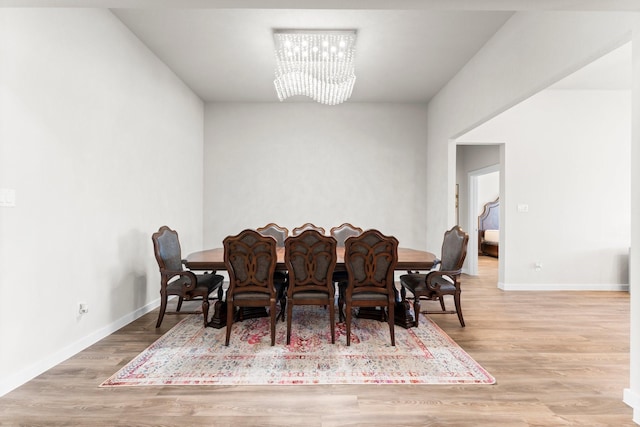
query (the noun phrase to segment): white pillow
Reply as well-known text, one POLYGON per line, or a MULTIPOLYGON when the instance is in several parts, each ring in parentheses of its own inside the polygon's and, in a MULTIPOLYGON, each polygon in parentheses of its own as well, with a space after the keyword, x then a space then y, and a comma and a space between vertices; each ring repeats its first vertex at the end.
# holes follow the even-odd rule
POLYGON ((490 242, 499 243, 499 230, 485 230, 484 235, 484 240, 490 242))

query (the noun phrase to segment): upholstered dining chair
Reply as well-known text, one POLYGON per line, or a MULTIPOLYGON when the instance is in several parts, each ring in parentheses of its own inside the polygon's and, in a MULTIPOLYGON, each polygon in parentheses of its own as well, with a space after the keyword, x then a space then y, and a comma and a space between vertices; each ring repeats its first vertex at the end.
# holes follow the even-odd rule
POLYGON ((344 260, 348 275, 348 284, 345 291, 346 333, 347 346, 350 346, 352 312, 354 307, 379 307, 387 309, 386 316, 390 331, 391 345, 395 347, 394 315, 395 295, 394 272, 398 257, 398 240, 392 236, 386 236, 377 230, 368 230, 357 236, 348 237, 345 243, 345 249, 344 260))
POLYGON ((292 231, 292 235, 294 236, 298 235, 307 230, 315 230, 324 235, 326 230, 322 227, 317 226, 311 223, 306 223, 302 225, 293 229, 292 231))
POLYGON ((289 275, 287 297, 287 344, 290 344, 291 335, 293 307, 297 305, 319 305, 328 307, 331 336, 331 344, 335 343, 335 290, 332 278, 332 274, 335 268, 337 260, 336 249, 336 241, 333 237, 324 235, 315 230, 307 230, 298 235, 287 238, 285 245, 285 261, 289 275))
POLYGON ((225 345, 229 345, 231 331, 234 318, 237 307, 269 307, 271 339, 271 345, 275 345, 276 299, 276 291, 273 278, 277 262, 276 241, 272 236, 265 236, 254 230, 247 229, 234 236, 228 236, 223 240, 224 260, 229 276, 230 282, 226 297, 227 305, 227 325, 225 345))
POLYGON ((217 299, 222 302, 223 292, 222 284, 225 277, 214 273, 197 274, 184 268, 181 256, 181 248, 178 233, 167 226, 162 226, 152 236, 155 257, 159 267, 161 278, 160 300, 161 304, 156 328, 160 327, 166 310, 169 295, 178 296, 176 311, 165 314, 187 314, 200 313, 200 311, 181 312, 183 301, 202 299, 202 311, 205 328, 208 322, 209 300, 209 295, 217 290, 217 299))
POLYGON ((357 236, 363 233, 363 229, 355 226, 349 223, 344 223, 338 226, 330 228, 330 235, 334 237, 336 240, 338 247, 344 247, 347 238, 353 236, 357 236))
POLYGON ((256 231, 260 232, 261 234, 271 236, 275 238, 277 243, 277 247, 284 247, 284 243, 289 234, 289 232, 287 228, 278 225, 274 223, 270 223, 262 227, 257 228, 256 231))
MULTIPOLYGON (((345 241, 348 237, 360 235, 364 230, 349 223, 344 223, 339 226, 333 227, 330 230, 330 235, 336 239, 337 247, 344 247, 345 241)), ((333 273, 333 280, 338 286, 338 295, 339 319, 342 323, 344 320, 344 314, 342 310, 344 303, 344 294, 348 281, 348 276, 346 271, 338 271, 333 273)))
POLYGON ((425 274, 413 273, 405 274, 400 277, 402 302, 406 302, 406 291, 413 293, 413 303, 416 328, 419 324, 420 300, 439 300, 443 312, 447 313, 444 299, 444 295, 453 295, 456 311, 449 313, 457 313, 460 324, 463 328, 465 324, 462 313, 460 297, 461 293, 460 280, 461 270, 466 256, 469 237, 458 225, 445 232, 442 248, 441 258, 438 269, 425 274))
MULTIPOLYGON (((283 321, 285 320, 286 305, 286 295, 288 284, 288 276, 286 272, 280 271, 275 271, 274 276, 274 284, 276 288, 277 298, 280 303, 280 313, 277 318, 283 321)), ((270 223, 255 230, 266 236, 271 236, 276 239, 277 247, 284 248, 285 239, 289 236, 289 232, 287 228, 278 225, 274 223, 270 223)))

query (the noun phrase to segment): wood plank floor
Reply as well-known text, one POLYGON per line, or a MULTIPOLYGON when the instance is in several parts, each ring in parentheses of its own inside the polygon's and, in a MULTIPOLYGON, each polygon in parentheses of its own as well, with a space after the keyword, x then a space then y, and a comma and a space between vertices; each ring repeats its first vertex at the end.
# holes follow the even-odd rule
MULTIPOLYGON (((463 277, 463 307, 467 328, 460 328, 456 315, 431 315, 438 324, 497 379, 497 385, 426 386, 400 385, 342 386, 294 386, 226 387, 218 386, 98 388, 99 384, 173 326, 183 316, 166 316, 162 328, 155 330, 157 311, 148 314, 0 399, 0 426, 276 426, 298 425, 317 426, 634 426, 631 409, 621 401, 629 380, 629 294, 622 292, 504 292, 497 289, 497 263, 493 258, 479 257, 479 277, 463 277)), ((422 308, 435 307, 425 303, 422 308)))

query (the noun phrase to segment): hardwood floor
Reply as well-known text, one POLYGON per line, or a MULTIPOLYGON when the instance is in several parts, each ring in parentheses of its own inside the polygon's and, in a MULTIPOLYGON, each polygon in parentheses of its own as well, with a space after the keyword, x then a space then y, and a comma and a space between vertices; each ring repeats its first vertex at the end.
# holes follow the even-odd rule
MULTIPOLYGON (((435 314, 431 317, 457 342, 497 379, 497 385, 425 386, 408 385, 223 387, 214 386, 98 388, 99 384, 173 326, 183 316, 166 316, 161 329, 155 330, 157 311, 148 314, 0 399, 0 426, 279 426, 294 425, 317 426, 566 426, 633 426, 632 409, 622 402, 623 389, 629 386, 629 294, 624 292, 503 292, 497 289, 496 259, 479 257, 479 277, 463 276, 462 304, 467 328, 461 328, 455 315, 435 314)), ((437 307, 428 302, 422 308, 437 307)))

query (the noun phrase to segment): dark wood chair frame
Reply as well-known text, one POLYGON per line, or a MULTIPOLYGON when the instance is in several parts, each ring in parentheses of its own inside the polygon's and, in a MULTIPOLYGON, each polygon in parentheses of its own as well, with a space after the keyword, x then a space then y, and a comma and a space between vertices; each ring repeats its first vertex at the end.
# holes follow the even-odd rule
POLYGON ((282 227, 274 223, 270 223, 262 227, 257 228, 256 231, 257 231, 264 235, 268 235, 273 237, 276 239, 278 247, 284 247, 284 243, 286 239, 289 235, 289 231, 286 227, 282 227))
POLYGON ((161 277, 160 306, 156 328, 160 327, 165 314, 203 314, 205 327, 208 322, 209 300, 215 300, 222 301, 223 295, 223 276, 213 273, 196 274, 184 268, 181 256, 181 248, 178 233, 167 226, 162 226, 152 236, 155 257, 159 267, 161 277), (188 301, 202 299, 202 311, 181 311, 183 301, 188 301), (178 302, 175 312, 166 312, 169 295, 178 296, 178 302), (208 295, 217 290, 217 298, 213 298, 208 295))
POLYGON ((353 236, 357 236, 363 233, 363 229, 355 226, 349 223, 344 223, 339 226, 333 227, 330 230, 330 235, 336 239, 338 247, 344 247, 347 238, 353 236))
POLYGON ((346 317, 346 335, 347 345, 350 346, 352 313, 354 307, 386 307, 387 311, 386 316, 390 331, 391 345, 395 346, 394 316, 395 296, 394 270, 398 259, 398 240, 392 236, 386 236, 377 230, 367 230, 360 235, 346 238, 344 260, 348 275, 348 284, 345 291, 346 317))
POLYGON ((415 318, 415 327, 419 326, 420 300, 428 300, 439 301, 443 313, 457 314, 461 326, 465 327, 461 306, 461 287, 459 279, 462 271, 462 267, 466 256, 469 237, 458 225, 445 232, 441 255, 442 259, 439 263, 439 270, 435 270, 425 274, 410 272, 400 277, 401 287, 401 300, 406 303, 406 292, 410 291, 414 295, 413 303, 415 318), (456 311, 447 311, 444 300, 444 295, 453 295, 456 311))
MULTIPOLYGON (((288 276, 286 272, 276 271, 274 274, 274 282, 277 292, 277 298, 280 304, 280 312, 277 317, 277 319, 285 320, 286 306, 286 296, 288 285, 288 276)), ((255 230, 264 235, 275 237, 277 243, 277 247, 284 247, 285 242, 289 234, 289 230, 285 227, 280 226, 274 223, 270 223, 262 227, 261 226, 255 230)))
MULTIPOLYGON (((330 229, 330 235, 336 239, 338 247, 344 247, 346 239, 352 236, 357 236, 363 233, 363 229, 355 226, 349 223, 344 223, 339 226, 334 227, 330 229)), ((340 271, 338 272, 334 272, 333 277, 333 281, 337 284, 338 290, 339 321, 341 322, 345 321, 345 316, 342 308, 344 305, 344 297, 346 288, 348 284, 348 275, 346 271, 340 271)))
POLYGON ((227 305, 227 325, 225 345, 229 345, 231 331, 237 307, 269 307, 271 344, 275 346, 276 300, 276 290, 274 284, 274 274, 277 262, 276 241, 273 237, 264 235, 254 230, 247 229, 234 236, 228 236, 223 240, 224 254, 224 260, 229 276, 230 282, 226 297, 227 305))
POLYGON ((316 305, 328 307, 331 336, 331 344, 335 343, 335 290, 332 277, 337 262, 336 247, 336 239, 330 236, 326 236, 315 230, 306 230, 299 235, 289 237, 285 242, 285 262, 289 273, 287 297, 287 344, 290 344, 291 337, 293 306, 298 305, 316 305))
POLYGON ((294 236, 298 235, 307 230, 314 230, 319 232, 319 233, 324 235, 327 231, 322 227, 317 226, 311 223, 306 223, 298 227, 295 227, 292 231, 292 236, 294 236))

